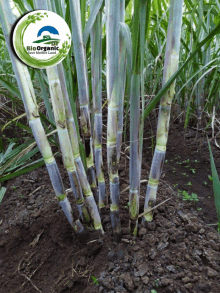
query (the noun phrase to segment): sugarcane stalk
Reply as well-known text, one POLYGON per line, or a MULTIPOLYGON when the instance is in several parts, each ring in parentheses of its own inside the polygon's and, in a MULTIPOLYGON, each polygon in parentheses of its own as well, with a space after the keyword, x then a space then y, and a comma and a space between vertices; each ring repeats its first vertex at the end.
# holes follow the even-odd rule
MULTIPOLYGON (((126 44, 125 39, 122 34, 121 32, 119 35, 119 73, 118 77, 119 81, 118 93, 119 97, 118 106, 118 121, 117 142, 117 161, 119 164, 121 152, 122 139, 123 129, 124 99, 125 90, 126 76, 126 44)), ((119 20, 120 22, 124 22, 125 18, 125 0, 120 0, 120 9, 119 20)))
POLYGON ((69 177, 70 182, 74 195, 76 199, 77 205, 81 218, 85 221, 89 222, 90 218, 84 202, 84 198, 82 192, 73 156, 72 149, 67 128, 66 121, 65 107, 64 106, 63 97, 58 73, 57 66, 55 66, 50 68, 46 69, 47 72, 51 98, 54 112, 56 126, 60 144, 63 160, 64 165, 67 170, 69 177))
MULTIPOLYGON (((68 133, 66 122, 66 118, 64 105, 62 92, 57 69, 57 66, 47 69, 48 80, 49 82, 50 94, 52 102, 57 130, 58 135, 62 154, 63 160, 64 165, 67 170, 72 190, 76 200, 77 206, 79 213, 81 219, 86 222, 90 222, 90 217, 84 201, 84 197, 83 196, 78 174, 77 173, 72 152, 72 150, 68 133)), ((35 0, 35 8, 40 9, 45 8, 43 9, 48 9, 48 5, 47 2, 42 2, 42 0, 35 0)))
POLYGON ((66 118, 68 131, 71 143, 72 151, 74 160, 76 167, 77 173, 80 174, 79 178, 83 193, 87 206, 94 221, 94 225, 95 229, 99 229, 103 232, 100 216, 91 190, 82 161, 80 154, 78 140, 76 127, 71 108, 70 102, 66 85, 64 71, 61 63, 57 65, 57 66, 61 88, 63 96, 65 108, 66 118))
MULTIPOLYGON (((93 133, 94 143, 94 149, 95 159, 96 173, 98 181, 99 197, 99 209, 103 208, 107 202, 105 191, 105 181, 103 171, 102 146, 102 15, 101 10, 97 16, 95 22, 91 31, 91 56, 92 86, 93 100, 94 122, 94 129, 93 133)), ((96 0, 90 0, 90 9, 92 10, 96 0)))
MULTIPOLYGON (((78 140, 76 128, 72 113, 71 107, 66 86, 64 73, 62 63, 52 68, 47 69, 47 71, 50 88, 52 102, 56 118, 55 119, 57 126, 61 149, 62 151, 64 164, 68 172, 69 177, 72 189, 77 202, 77 206, 83 219, 90 222, 90 215, 93 220, 94 228, 103 232, 101 221, 95 201, 88 182, 86 176, 83 164, 82 163, 79 151, 78 140), (85 197, 86 204, 85 206, 83 193, 85 197), (65 132, 59 128, 65 128, 65 132)), ((47 10, 47 2, 41 3, 42 0, 35 0, 35 7, 39 8, 41 4, 47 10)))
POLYGON ((139 170, 140 166, 139 159, 140 159, 139 152, 139 134, 140 112, 140 74, 132 73, 131 88, 130 106, 131 104, 130 113, 130 161, 129 180, 130 182, 129 201, 130 204, 129 209, 130 218, 129 225, 130 232, 134 235, 138 234, 137 233, 137 228, 139 209, 139 191, 140 179, 139 170))
POLYGON ((80 115, 80 123, 81 133, 83 137, 84 141, 86 155, 87 171, 88 179, 93 192, 95 198, 98 203, 98 196, 96 180, 94 165, 93 150, 92 136, 90 116, 89 99, 89 92, 88 79, 86 59, 86 54, 85 49, 83 43, 82 31, 81 18, 80 4, 79 0, 69 0, 70 8, 72 28, 73 33, 72 36, 77 74, 78 89, 79 93, 80 115))
MULTIPOLYGON (((170 88, 161 100, 160 105, 158 121, 157 130, 156 146, 151 167, 149 179, 146 193, 144 211, 146 212, 154 206, 156 202, 156 198, 159 180, 161 175, 165 157, 168 135, 171 107, 172 100, 174 96, 175 90, 175 81, 170 88)), ((179 56, 180 44, 181 30, 182 20, 183 4, 183 0, 171 0, 170 5, 170 12, 165 56, 165 60, 163 76, 163 85, 167 82, 172 75, 178 70, 179 56)), ((144 220, 149 221, 153 220, 153 212, 144 215, 144 220)))
MULTIPOLYGON (((63 96, 60 83, 57 66, 46 69, 47 73, 51 97, 54 113, 56 126, 60 144, 63 161, 65 167, 68 173, 71 186, 74 195, 76 200, 77 206, 80 216, 83 221, 90 222, 90 217, 85 204, 79 179, 76 169, 72 152, 72 149, 69 137, 66 121, 66 116, 64 104, 63 100, 63 96)), ((35 9, 48 9, 48 5, 46 1, 42 3, 42 0, 35 0, 35 9)))
MULTIPOLYGON (((144 123, 144 114, 143 116, 145 105, 145 97, 144 93, 145 89, 144 76, 144 61, 146 46, 145 47, 146 41, 146 35, 148 40, 150 22, 151 4, 152 0, 148 0, 145 2, 141 1, 140 12, 140 69, 141 75, 140 73, 141 79, 141 115, 139 131, 139 165, 140 163, 139 172, 139 180, 141 180, 142 160, 143 141, 144 123)), ((140 184, 139 186, 139 192, 140 190, 140 184)))
POLYGON ((134 0, 134 11, 132 27, 132 46, 133 51, 132 70, 131 86, 130 93, 130 155, 129 178, 130 183, 129 200, 129 212, 130 216, 129 225, 129 229, 131 234, 136 235, 137 233, 138 222, 139 206, 140 182, 140 129, 141 131, 140 123, 141 125, 140 116, 140 98, 141 76, 141 51, 140 42, 141 44, 140 24, 141 8, 142 8, 140 0, 134 0))
POLYGON ((111 220, 114 236, 116 241, 119 241, 121 237, 121 227, 119 211, 119 178, 118 174, 117 151, 117 142, 118 120, 118 79, 119 57, 119 1, 115 0, 105 0, 106 8, 106 54, 107 58, 106 71, 107 91, 108 107, 107 136, 107 153, 108 169, 110 184, 110 192, 111 204, 110 208, 111 214, 111 220))
POLYGON ((9 53, 12 63, 18 85, 21 94, 28 120, 37 144, 46 165, 51 181, 53 187, 58 200, 61 207, 62 207, 63 211, 72 227, 78 232, 82 232, 84 229, 80 221, 74 219, 72 209, 67 197, 63 184, 60 173, 44 130, 40 119, 34 90, 30 75, 27 66, 20 62, 15 56, 11 47, 10 36, 11 30, 16 20, 11 8, 9 0, 0 0, 0 22, 2 27, 6 42, 9 53))

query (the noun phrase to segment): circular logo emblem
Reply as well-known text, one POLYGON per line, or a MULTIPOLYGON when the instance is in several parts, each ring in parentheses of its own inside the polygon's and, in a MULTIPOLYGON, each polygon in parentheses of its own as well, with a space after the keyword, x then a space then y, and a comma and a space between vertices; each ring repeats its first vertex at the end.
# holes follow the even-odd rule
POLYGON ((71 33, 69 28, 65 20, 55 13, 50 11, 42 10, 38 10, 29 13, 22 17, 16 25, 13 34, 13 43, 15 51, 18 56, 23 62, 32 67, 37 68, 48 68, 53 66, 61 62, 65 58, 68 53, 71 46, 71 33))

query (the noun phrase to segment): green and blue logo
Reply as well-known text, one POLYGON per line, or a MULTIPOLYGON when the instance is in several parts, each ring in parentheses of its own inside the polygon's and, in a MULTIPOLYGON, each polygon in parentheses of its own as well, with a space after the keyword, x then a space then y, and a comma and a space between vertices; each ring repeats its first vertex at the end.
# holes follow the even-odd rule
POLYGON ((71 46, 71 35, 70 30, 64 19, 55 13, 49 11, 41 10, 37 10, 39 11, 34 11, 27 14, 21 18, 15 27, 13 34, 13 42, 15 51, 18 56, 23 62, 32 67, 37 68, 48 68, 58 64, 65 58, 68 53, 71 46))

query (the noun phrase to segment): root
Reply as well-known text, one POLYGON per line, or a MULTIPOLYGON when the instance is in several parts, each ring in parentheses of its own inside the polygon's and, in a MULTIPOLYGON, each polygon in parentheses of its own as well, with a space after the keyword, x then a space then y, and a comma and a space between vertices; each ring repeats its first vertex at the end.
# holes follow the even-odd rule
POLYGON ((26 279, 28 280, 26 281, 29 281, 34 288, 39 292, 41 293, 43 292, 39 289, 37 287, 29 277, 25 274, 20 272, 20 270, 21 264, 23 260, 21 260, 18 266, 18 273, 26 279))

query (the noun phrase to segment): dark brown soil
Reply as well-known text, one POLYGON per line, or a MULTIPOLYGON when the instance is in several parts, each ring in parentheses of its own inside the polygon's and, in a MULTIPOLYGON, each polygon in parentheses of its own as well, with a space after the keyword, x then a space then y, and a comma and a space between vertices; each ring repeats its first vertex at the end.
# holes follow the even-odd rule
MULTIPOLYGON (((166 160, 162 177, 159 187, 157 204, 170 197, 170 200, 155 210, 154 221, 146 225, 139 224, 139 237, 132 237, 127 230, 129 217, 128 208, 128 191, 121 194, 120 205, 122 229, 123 234, 121 243, 117 244, 113 240, 108 206, 103 214, 103 227, 106 232, 103 237, 92 231, 88 232, 88 237, 82 241, 73 231, 62 212, 55 198, 45 166, 30 173, 11 180, 4 184, 8 189, 0 206, 0 293, 29 293, 40 292, 44 293, 117 292, 147 292, 151 293, 170 292, 182 293, 189 292, 204 292, 215 293, 220 292, 220 238, 214 225, 217 221, 213 195, 212 184, 207 175, 211 175, 208 147, 205 139, 200 132, 195 140, 196 130, 187 131, 185 143, 183 125, 177 124, 171 124, 166 160), (178 190, 185 190, 190 194, 196 192, 199 202, 183 201, 182 194, 178 195, 178 190)), ((143 155, 143 166, 142 179, 148 179, 152 155, 152 140, 148 138, 155 133, 155 127, 149 131, 149 125, 146 125, 143 155)), ((124 143, 120 169, 121 191, 129 185, 129 162, 124 143)), ((144 198, 147 182, 141 184, 141 203, 140 212, 143 211, 144 198)), ((59 161, 60 168, 66 188, 69 188, 68 177, 59 161)), ((220 160, 218 156, 218 150, 212 145, 214 156, 216 160, 217 169, 220 168, 220 160)), ((68 196, 72 201, 72 194, 68 196)))

